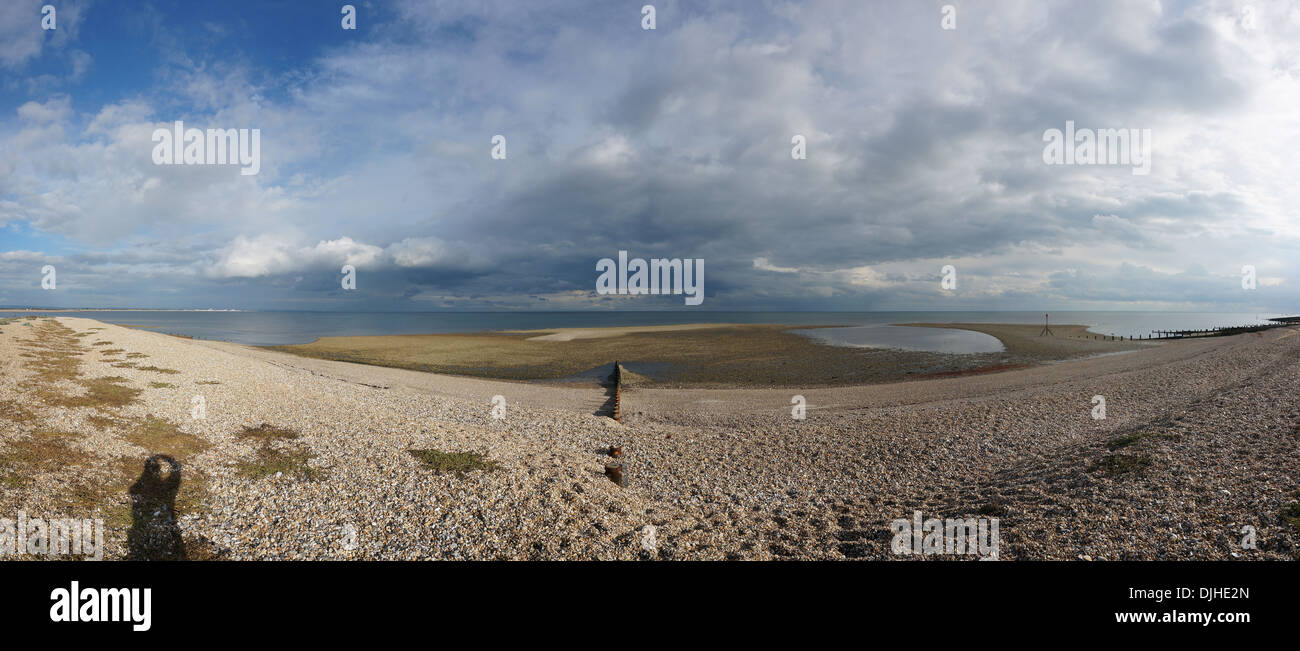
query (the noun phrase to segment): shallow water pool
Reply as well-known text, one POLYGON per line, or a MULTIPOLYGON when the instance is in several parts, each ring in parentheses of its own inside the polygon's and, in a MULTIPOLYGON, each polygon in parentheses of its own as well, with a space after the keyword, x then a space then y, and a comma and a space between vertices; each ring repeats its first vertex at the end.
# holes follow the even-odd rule
POLYGON ((790 330, 829 345, 853 347, 889 348, 913 351, 964 354, 991 353, 1001 352, 1005 350, 1000 340, 988 334, 973 331, 944 328, 919 327, 884 325, 879 325, 830 328, 790 330))

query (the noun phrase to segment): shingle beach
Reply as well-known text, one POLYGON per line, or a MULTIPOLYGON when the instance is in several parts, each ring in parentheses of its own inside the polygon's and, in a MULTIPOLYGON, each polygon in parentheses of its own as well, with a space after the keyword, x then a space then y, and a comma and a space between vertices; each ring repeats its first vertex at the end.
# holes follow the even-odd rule
POLYGON ((347 559, 892 559, 890 522, 921 512, 927 517, 996 517, 1000 520, 1001 559, 1291 559, 1300 551, 1300 533, 1287 519, 1300 489, 1300 338, 1292 327, 1231 337, 1171 342, 1131 352, 979 375, 860 386, 766 389, 633 388, 623 393, 623 424, 597 414, 608 398, 604 389, 459 377, 301 357, 228 343, 192 340, 78 318, 13 319, 0 325, 0 512, 106 519, 107 558, 347 559), (181 467, 179 492, 159 496, 141 489, 145 459, 163 453, 181 467), (628 484, 622 488, 604 475, 611 445, 621 448, 628 484), (469 460, 464 468, 436 467, 415 451, 434 451, 469 460), (791 400, 797 393, 808 403, 806 420, 791 418, 791 400), (1245 526, 1257 530, 1257 549, 1242 549, 1245 526), (1094 396, 1105 397, 1106 419, 1094 419, 1094 396))

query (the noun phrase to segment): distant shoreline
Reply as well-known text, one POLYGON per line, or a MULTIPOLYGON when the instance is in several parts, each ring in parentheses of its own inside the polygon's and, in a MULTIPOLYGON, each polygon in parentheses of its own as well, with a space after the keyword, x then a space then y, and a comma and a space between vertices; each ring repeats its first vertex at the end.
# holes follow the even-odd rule
POLYGON ((142 308, 17 308, 0 308, 0 312, 49 313, 109 312, 246 312, 246 310, 230 309, 164 309, 142 308))

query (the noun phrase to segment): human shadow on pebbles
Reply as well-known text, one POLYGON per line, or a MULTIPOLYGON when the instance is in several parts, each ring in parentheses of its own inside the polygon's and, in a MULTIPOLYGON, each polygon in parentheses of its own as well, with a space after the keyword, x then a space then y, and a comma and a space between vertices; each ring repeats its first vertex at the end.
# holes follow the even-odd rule
POLYGON ((187 545, 177 521, 176 498, 182 482, 182 465, 169 455, 155 455, 146 459, 142 473, 129 489, 132 518, 132 525, 127 536, 127 560, 209 560, 219 558, 220 554, 207 539, 198 539, 187 545))

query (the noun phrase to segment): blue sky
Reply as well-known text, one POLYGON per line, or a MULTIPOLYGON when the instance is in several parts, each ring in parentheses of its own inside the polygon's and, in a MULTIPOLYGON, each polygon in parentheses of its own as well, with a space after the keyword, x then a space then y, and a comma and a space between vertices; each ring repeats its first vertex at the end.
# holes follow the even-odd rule
POLYGON ((1296 107, 1300 102, 1300 5, 1293 2, 932 2, 810 1, 656 2, 656 30, 642 30, 641 2, 356 2, 358 30, 342 30, 339 2, 275 1, 207 3, 8 0, 0 8, 0 305, 273 309, 686 309, 678 297, 596 295, 595 262, 615 255, 706 259, 705 309, 1134 309, 1294 311, 1298 305, 1296 107), (1125 166, 1054 166, 1043 163, 1043 134, 1070 121, 1084 128, 1151 130, 1152 172, 1136 176, 1125 166), (152 133, 179 120, 189 127, 261 130, 260 172, 242 177, 237 166, 155 165, 152 133), (344 263, 357 268, 357 290, 345 292, 338 283, 344 263), (40 289, 41 267, 58 269, 58 289, 40 289), (491 159, 491 137, 507 136, 508 158, 491 159), (57 30, 41 30, 41 6, 57 9, 57 30), (807 159, 791 159, 791 137, 807 141, 807 159), (1246 264, 1257 269, 1256 289, 1241 287, 1246 264), (943 5, 955 6, 955 29, 943 29, 943 5), (942 288, 942 268, 956 269, 956 289, 942 288))

